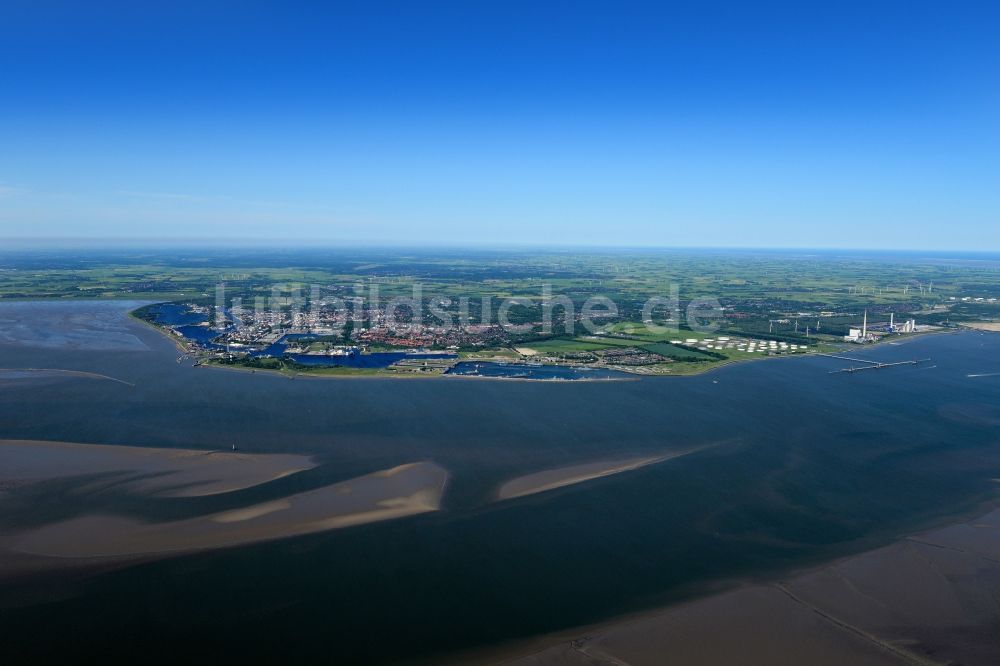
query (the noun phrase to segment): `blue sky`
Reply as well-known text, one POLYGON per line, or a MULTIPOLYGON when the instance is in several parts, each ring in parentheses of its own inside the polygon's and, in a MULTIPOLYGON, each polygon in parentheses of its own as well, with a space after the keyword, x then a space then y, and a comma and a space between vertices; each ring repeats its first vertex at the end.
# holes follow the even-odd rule
POLYGON ((202 238, 296 242, 913 248, 1000 250, 1000 5, 994 2, 773 2, 637 3, 633 2, 83 3, 7 0, 0 14, 0 238, 202 238))

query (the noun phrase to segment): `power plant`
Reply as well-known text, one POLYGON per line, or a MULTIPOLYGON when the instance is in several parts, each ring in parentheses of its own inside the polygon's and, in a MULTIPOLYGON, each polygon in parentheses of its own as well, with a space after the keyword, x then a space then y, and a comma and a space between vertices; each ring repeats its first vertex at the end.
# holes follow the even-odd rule
POLYGON ((872 325, 873 332, 869 333, 867 310, 865 309, 861 328, 850 328, 847 335, 844 336, 844 341, 862 344, 875 341, 883 335, 890 334, 903 334, 916 332, 916 323, 914 319, 910 319, 901 325, 895 325, 894 313, 890 313, 890 318, 887 324, 872 325))

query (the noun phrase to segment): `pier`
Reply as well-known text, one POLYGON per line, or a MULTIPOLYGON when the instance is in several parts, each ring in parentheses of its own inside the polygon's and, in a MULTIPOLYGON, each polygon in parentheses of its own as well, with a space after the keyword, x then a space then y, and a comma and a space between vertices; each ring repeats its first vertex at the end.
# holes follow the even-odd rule
POLYGON ((909 360, 887 363, 830 354, 821 353, 816 355, 859 363, 864 363, 865 365, 858 367, 853 366, 831 371, 827 374, 852 373, 867 370, 875 370, 905 365, 917 365, 931 360, 930 358, 909 360))

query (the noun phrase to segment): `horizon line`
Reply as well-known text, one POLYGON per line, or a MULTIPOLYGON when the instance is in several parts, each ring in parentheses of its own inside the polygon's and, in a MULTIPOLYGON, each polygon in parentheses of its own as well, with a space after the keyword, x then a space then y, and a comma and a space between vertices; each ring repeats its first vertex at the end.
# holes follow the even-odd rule
POLYGON ((654 244, 638 245, 606 243, 553 243, 514 241, 423 241, 405 240, 395 241, 323 238, 307 239, 291 239, 275 237, 262 237, 234 239, 227 237, 90 237, 66 236, 62 237, 0 237, 0 253, 15 250, 60 250, 83 249, 97 250, 156 249, 162 250, 202 248, 206 249, 261 249, 267 246, 284 250, 374 249, 449 250, 562 250, 607 251, 666 251, 673 250, 794 252, 919 253, 991 255, 1000 256, 1000 249, 919 247, 825 246, 793 245, 734 245, 654 244))

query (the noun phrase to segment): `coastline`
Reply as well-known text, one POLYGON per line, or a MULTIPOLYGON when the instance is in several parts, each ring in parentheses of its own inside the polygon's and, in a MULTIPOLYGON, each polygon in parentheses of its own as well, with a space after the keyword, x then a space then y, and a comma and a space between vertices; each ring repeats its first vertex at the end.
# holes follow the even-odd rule
MULTIPOLYGON (((558 378, 536 379, 513 377, 494 377, 478 375, 452 375, 444 373, 423 374, 386 372, 376 368, 371 372, 326 372, 290 371, 266 368, 255 368, 207 363, 200 364, 196 367, 257 373, 266 373, 291 379, 422 379, 429 380, 445 378, 511 382, 550 383, 563 383, 568 384, 602 382, 630 382, 651 379, 676 379, 703 376, 732 366, 751 363, 805 358, 820 356, 819 351, 799 354, 764 356, 757 358, 729 359, 715 363, 698 371, 673 374, 642 374, 616 368, 614 370, 631 375, 627 377, 564 379, 558 378)), ((955 330, 945 329, 909 334, 906 339, 895 342, 877 343, 866 348, 877 348, 881 345, 899 345, 923 336, 961 333, 961 329, 955 330)), ((549 364, 553 367, 573 367, 556 364, 549 364)), ((187 349, 180 348, 186 353, 190 353, 187 349)), ((180 341, 173 341, 180 346, 180 341)))
MULTIPOLYGON (((802 354, 770 355, 752 358, 727 359, 694 370, 676 373, 661 373, 649 374, 632 372, 627 369, 608 368, 631 376, 625 377, 566 379, 560 378, 538 379, 511 377, 493 377, 477 375, 450 375, 446 373, 433 373, 423 374, 415 372, 405 373, 387 371, 381 368, 340 368, 333 366, 313 371, 291 370, 267 368, 256 368, 199 361, 194 367, 249 372, 254 375, 259 372, 288 379, 435 379, 448 377, 455 378, 500 381, 512 381, 558 383, 576 383, 638 381, 646 379, 692 377, 706 375, 715 371, 738 364, 772 360, 818 356, 820 352, 810 351, 802 354)), ((163 327, 135 316, 137 309, 128 311, 128 316, 167 338, 184 354, 192 354, 183 339, 171 334, 163 327)), ((973 329, 958 328, 954 329, 937 329, 913 333, 898 341, 873 343, 866 348, 874 348, 884 344, 898 345, 925 335, 940 334, 950 334, 973 329)), ((557 364, 548 364, 554 367, 574 367, 557 364)), ((145 305, 155 304, 161 301, 154 301, 145 305)))
POLYGON ((290 371, 266 368, 255 368, 240 366, 230 366, 218 364, 205 363, 197 365, 197 368, 207 368, 216 370, 260 374, 292 380, 375 380, 379 379, 402 380, 441 380, 445 379, 460 381, 475 380, 556 384, 600 383, 615 382, 632 382, 641 380, 645 377, 597 378, 565 379, 556 378, 544 379, 535 379, 515 377, 492 377, 477 375, 465 375, 437 373, 431 374, 381 372, 377 370, 370 372, 353 373, 349 372, 340 373, 334 372, 310 372, 290 371))
POLYGON ((142 307, 162 303, 168 301, 151 301, 138 308, 127 311, 127 315, 130 320, 137 322, 164 337, 171 341, 177 349, 185 354, 191 353, 184 345, 184 341, 177 336, 169 334, 161 327, 137 316, 134 314, 142 307))
POLYGON ((965 329, 983 332, 1000 332, 1000 322, 976 322, 965 321, 961 322, 957 322, 957 325, 965 329))

